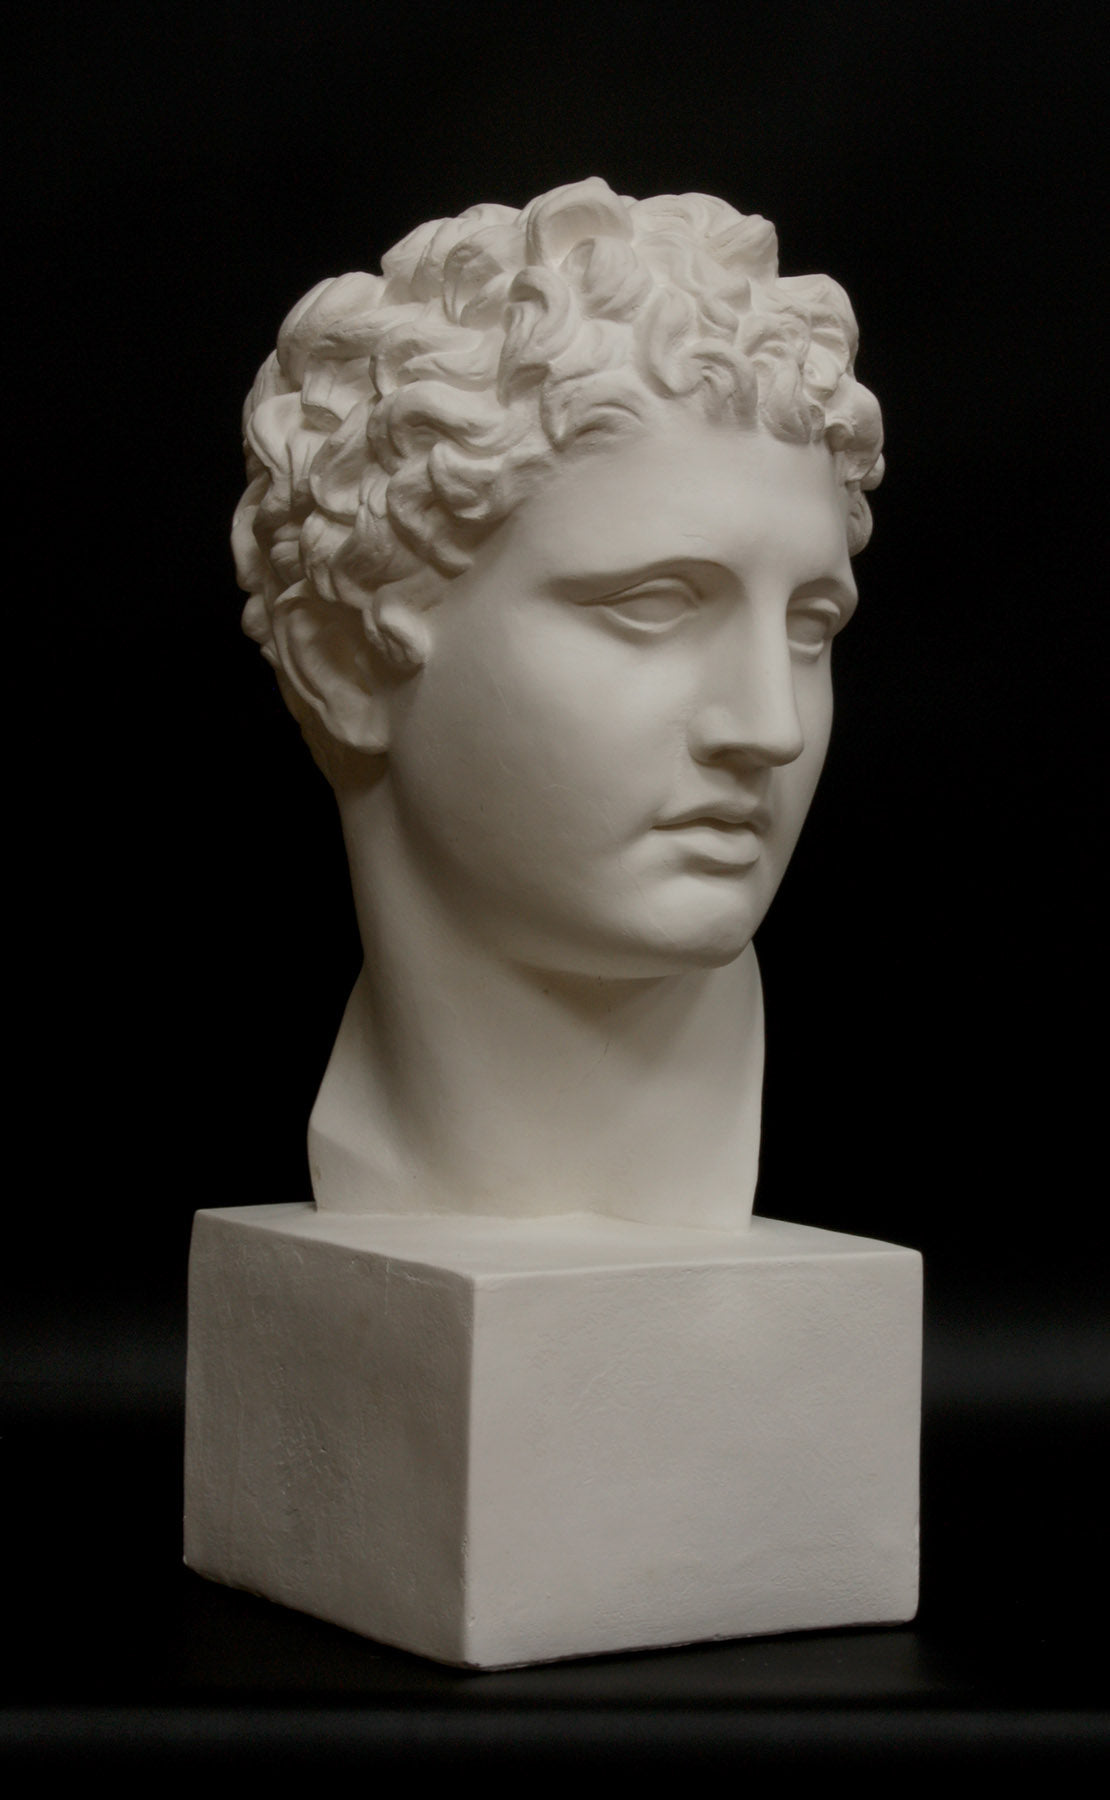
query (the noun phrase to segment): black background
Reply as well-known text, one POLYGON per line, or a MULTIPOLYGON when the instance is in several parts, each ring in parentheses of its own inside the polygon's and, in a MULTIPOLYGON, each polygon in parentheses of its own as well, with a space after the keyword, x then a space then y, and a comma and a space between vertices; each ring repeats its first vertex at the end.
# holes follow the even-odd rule
POLYGON ((15 325, 8 344, 10 617, 9 705, 20 722, 10 806, 28 834, 15 879, 14 984, 34 997, 13 1032, 26 1085, 12 1127, 5 1457, 17 1564, 13 1735, 37 1756, 119 1747, 113 1708, 130 1708, 132 1746, 245 1750, 248 1701, 256 1749, 296 1705, 316 1754, 432 1754, 417 1720, 492 1718, 506 1691, 521 1755, 558 1700, 566 1741, 597 1758, 627 1751, 615 1713, 650 1703, 670 1750, 779 1755, 777 1708, 794 1720, 791 1754, 889 1753, 897 1708, 919 1708, 932 1755, 955 1716, 972 1722, 950 1753, 1030 1751, 1029 1717, 1047 1721, 1046 1758, 1088 1743, 1101 1692, 1094 1620, 1106 1586, 1096 1448, 1107 1405, 1102 1045, 1099 768, 1104 714, 1104 214, 1096 131, 1106 36, 1096 8, 989 4, 551 5, 395 6, 239 2, 171 8, 38 4, 23 16, 16 101, 15 325), (226 533, 241 484, 240 402, 289 305, 324 275, 370 267, 414 224, 488 198, 511 203, 592 172, 627 194, 705 190, 776 221, 785 273, 828 270, 848 287, 862 325, 859 371, 885 408, 888 477, 873 499, 875 537, 857 566, 864 604, 837 650, 838 720, 825 783, 760 945, 770 1018, 762 1212, 918 1245, 928 1261, 923 1608, 916 1632, 823 1637, 532 1672, 513 1691, 461 1681, 200 1583, 177 1569, 185 1258, 194 1208, 304 1196, 304 1123, 358 959, 344 866, 330 801, 239 622, 226 533), (390 1740, 384 1692, 416 1708, 390 1740), (308 1705, 334 1709, 317 1743, 308 1705), (612 1731, 586 1743, 604 1699, 612 1731))

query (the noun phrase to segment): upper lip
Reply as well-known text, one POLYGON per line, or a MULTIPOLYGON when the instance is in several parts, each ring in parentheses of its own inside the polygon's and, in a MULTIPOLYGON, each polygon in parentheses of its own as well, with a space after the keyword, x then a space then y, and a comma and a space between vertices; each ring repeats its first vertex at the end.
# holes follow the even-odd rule
POLYGON ((770 824, 770 812, 764 804, 738 798, 734 800, 716 799, 698 801, 683 811, 659 821, 658 829, 670 829, 693 825, 706 825, 718 828, 733 828, 745 826, 760 834, 766 832, 770 824))

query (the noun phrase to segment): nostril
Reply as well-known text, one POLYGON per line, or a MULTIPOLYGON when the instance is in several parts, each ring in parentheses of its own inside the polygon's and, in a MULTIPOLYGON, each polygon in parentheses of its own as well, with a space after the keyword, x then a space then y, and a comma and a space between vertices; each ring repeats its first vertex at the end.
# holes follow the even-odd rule
POLYGON ((691 721, 690 734, 691 749, 696 756, 712 759, 735 750, 744 743, 744 734, 739 720, 723 705, 706 707, 691 721))
POLYGON ((793 761, 802 753, 804 741, 797 712, 792 701, 780 711, 762 708, 757 716, 745 718, 729 706, 717 704, 703 708, 691 721, 688 735, 690 752, 697 762, 716 762, 734 760, 764 766, 775 766, 793 761))

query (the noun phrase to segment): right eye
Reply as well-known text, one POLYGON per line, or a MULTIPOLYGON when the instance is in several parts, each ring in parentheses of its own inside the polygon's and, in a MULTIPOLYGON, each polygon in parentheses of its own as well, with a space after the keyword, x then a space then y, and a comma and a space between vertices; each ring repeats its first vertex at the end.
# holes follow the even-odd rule
POLYGON ((792 649, 805 660, 816 661, 844 621, 843 610, 830 600, 819 598, 788 610, 788 637, 792 649))
POLYGON ((595 603, 635 633, 649 635, 664 632, 677 624, 693 610, 696 598, 686 584, 673 581, 654 582, 595 603))

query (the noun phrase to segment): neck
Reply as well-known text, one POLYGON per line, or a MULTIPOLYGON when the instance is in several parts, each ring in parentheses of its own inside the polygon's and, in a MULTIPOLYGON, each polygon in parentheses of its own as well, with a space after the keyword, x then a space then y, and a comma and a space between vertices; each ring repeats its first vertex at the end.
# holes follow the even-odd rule
POLYGON ((739 1230, 750 1218, 758 1161, 763 1052, 762 994, 753 947, 727 966, 635 980, 553 976, 509 962, 436 906, 396 858, 365 853, 374 836, 353 826, 347 811, 345 825, 365 955, 310 1122, 308 1153, 319 1207, 349 1212, 442 1211, 528 1216, 577 1212, 739 1230))

